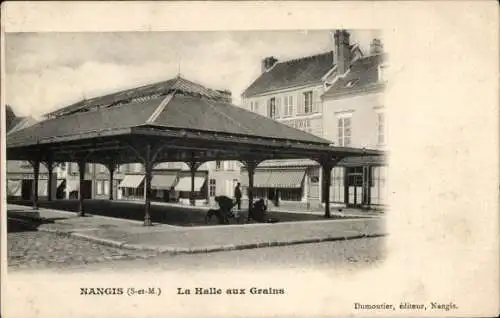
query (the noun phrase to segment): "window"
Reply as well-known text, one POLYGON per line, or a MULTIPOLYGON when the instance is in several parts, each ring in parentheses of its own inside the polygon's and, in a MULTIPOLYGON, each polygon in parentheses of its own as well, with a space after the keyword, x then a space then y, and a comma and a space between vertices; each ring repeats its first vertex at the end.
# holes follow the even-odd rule
POLYGON ((216 179, 210 179, 209 182, 209 196, 213 197, 214 196, 216 195, 216 179))
POLYGON ((268 100, 268 107, 267 114, 269 118, 276 118, 276 100, 274 97, 268 100))
POLYGON ((349 146, 351 143, 351 120, 350 116, 344 116, 338 118, 338 124, 337 122, 338 130, 338 145, 341 146, 349 146))
POLYGON ((378 66, 378 80, 381 82, 383 82, 387 80, 386 75, 388 67, 387 65, 382 64, 378 66))
POLYGON ((104 193, 104 181, 100 180, 96 181, 97 193, 97 195, 103 195, 104 193))
POLYGON ((108 191, 110 191, 109 186, 109 182, 107 181, 103 181, 104 185, 104 194, 109 195, 110 192, 108 191))
POLYGON ((304 113, 310 113, 314 110, 312 110, 313 106, 313 101, 312 99, 313 95, 312 91, 308 91, 308 92, 303 93, 304 97, 304 113))
POLYGON ((301 188, 295 189, 290 189, 287 188, 283 189, 279 189, 280 200, 285 201, 301 201, 302 199, 302 190, 301 188))
POLYGON ((253 106, 253 110, 255 113, 259 113, 259 105, 258 101, 255 101, 253 106))
POLYGON ((284 106, 283 113, 284 117, 293 116, 293 96, 285 96, 284 99, 284 106))
POLYGON ((385 118, 384 113, 378 113, 377 116, 378 135, 378 143, 379 145, 383 145, 385 142, 385 118))
POLYGON ((217 160, 216 163, 216 170, 220 170, 221 168, 221 161, 217 160))

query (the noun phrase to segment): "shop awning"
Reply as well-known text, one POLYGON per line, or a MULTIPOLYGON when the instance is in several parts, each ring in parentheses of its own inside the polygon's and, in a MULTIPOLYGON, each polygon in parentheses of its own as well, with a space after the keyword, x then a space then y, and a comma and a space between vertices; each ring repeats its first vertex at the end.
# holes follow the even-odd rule
POLYGON ((41 196, 47 196, 48 194, 48 180, 39 180, 38 183, 38 195, 41 196))
POLYGON ((74 191, 79 191, 79 180, 75 179, 68 179, 66 183, 66 192, 69 193, 73 192, 74 191))
MULTIPOLYGON (((301 188, 301 184, 305 175, 305 169, 293 170, 283 170, 259 170, 255 171, 254 176, 254 188, 301 188)), ((248 176, 245 172, 242 176, 242 186, 248 187, 248 176)))
MULTIPOLYGON (((259 188, 268 187, 268 181, 271 175, 272 170, 256 170, 254 174, 254 180, 253 184, 254 188, 259 188)), ((245 171, 242 175, 241 180, 242 180, 241 185, 247 187, 248 187, 249 182, 248 177, 248 175, 245 171)))
MULTIPOLYGON (((179 180, 178 184, 175 186, 175 190, 178 191, 191 191, 191 177, 181 177, 179 180)), ((194 187, 195 191, 199 191, 204 184, 205 182, 205 178, 201 177, 195 177, 194 180, 194 187)))
POLYGON ((270 175, 267 181, 267 187, 272 188, 301 188, 303 180, 305 175, 305 169, 303 170, 272 170, 270 175))
POLYGON ((151 183, 152 190, 153 189, 168 190, 173 186, 177 179, 177 173, 172 173, 168 174, 157 174, 153 175, 151 183))
POLYGON ((123 179, 119 185, 119 188, 137 188, 140 186, 144 179, 144 175, 125 175, 123 179))
POLYGON ((7 180, 7 196, 21 196, 22 194, 22 180, 7 180))

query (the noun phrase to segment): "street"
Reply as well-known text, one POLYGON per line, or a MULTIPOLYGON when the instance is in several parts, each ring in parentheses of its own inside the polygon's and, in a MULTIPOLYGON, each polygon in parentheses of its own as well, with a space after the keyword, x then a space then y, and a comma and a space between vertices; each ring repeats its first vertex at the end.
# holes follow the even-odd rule
POLYGON ((354 268, 358 268, 383 261, 385 254, 384 237, 347 240, 319 243, 219 252, 203 254, 188 254, 174 255, 164 254, 156 255, 152 252, 144 252, 114 248, 71 237, 58 236, 51 233, 35 231, 17 230, 13 229, 8 235, 8 262, 10 271, 50 270, 67 271, 125 270, 134 269, 187 270, 213 268, 276 267, 299 268, 308 267, 339 266, 343 265, 354 268))

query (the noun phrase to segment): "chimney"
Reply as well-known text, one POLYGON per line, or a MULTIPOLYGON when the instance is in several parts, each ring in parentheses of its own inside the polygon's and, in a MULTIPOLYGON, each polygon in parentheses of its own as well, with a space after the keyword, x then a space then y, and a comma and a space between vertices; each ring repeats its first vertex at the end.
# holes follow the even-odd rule
POLYGON ((372 41, 370 44, 370 54, 374 55, 377 54, 383 53, 383 45, 381 40, 376 38, 372 40, 372 41))
POLYGON ((271 57, 267 57, 262 60, 262 73, 266 72, 267 71, 272 67, 275 65, 278 60, 273 56, 269 56, 271 57))
POLYGON ((336 30, 334 34, 334 61, 337 65, 337 74, 341 75, 346 73, 350 68, 351 58, 350 34, 345 30, 336 30))

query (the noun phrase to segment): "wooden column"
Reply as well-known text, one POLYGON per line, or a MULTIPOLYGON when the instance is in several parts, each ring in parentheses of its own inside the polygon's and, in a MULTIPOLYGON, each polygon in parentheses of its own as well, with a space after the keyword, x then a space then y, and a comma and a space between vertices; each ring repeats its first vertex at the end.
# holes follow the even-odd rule
POLYGON ((37 159, 36 160, 32 162, 32 164, 34 171, 34 183, 32 188, 33 190, 32 201, 33 199, 33 209, 37 210, 39 208, 38 195, 38 187, 39 175, 40 161, 41 160, 37 159))
POLYGON ((324 218, 331 218, 330 207, 330 194, 331 178, 331 174, 333 167, 343 158, 336 158, 326 157, 319 160, 322 167, 322 184, 324 196, 325 211, 324 218))
POLYGON ((116 167, 117 166, 113 163, 108 163, 107 167, 109 172, 109 200, 113 200, 114 191, 113 184, 114 174, 116 167))
POLYGON ((79 201, 78 216, 83 216, 85 215, 84 208, 84 197, 83 193, 85 177, 85 168, 86 164, 85 160, 80 160, 79 162, 78 160, 79 176, 79 192, 78 190, 79 196, 79 201))
POLYGON ((331 217, 330 210, 330 193, 331 177, 331 173, 333 166, 327 162, 326 162, 322 164, 322 170, 323 174, 322 178, 323 182, 323 191, 324 195, 325 213, 324 217, 326 218, 330 218, 331 217))
POLYGON ((53 182, 53 175, 54 163, 52 160, 48 160, 46 163, 48 173, 47 196, 48 201, 52 201, 52 194, 53 186, 52 188, 53 182))
POLYGON ((191 161, 187 163, 190 169, 191 182, 190 199, 190 204, 191 206, 195 206, 195 177, 197 169, 201 166, 201 162, 193 161, 191 161))
POLYGON ((151 146, 148 144, 146 147, 146 151, 144 159, 145 179, 144 183, 145 201, 145 207, 144 226, 152 226, 152 221, 150 213, 151 205, 151 191, 152 171, 153 165, 151 153, 151 146))
POLYGON ((260 162, 255 160, 251 160, 246 162, 245 163, 247 170, 249 180, 248 187, 248 194, 247 192, 248 200, 248 212, 247 219, 248 221, 252 219, 252 215, 251 213, 253 205, 253 194, 254 178, 255 170, 258 165, 260 162))

